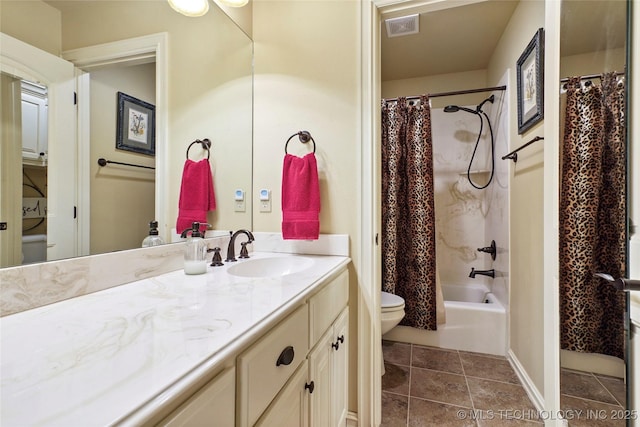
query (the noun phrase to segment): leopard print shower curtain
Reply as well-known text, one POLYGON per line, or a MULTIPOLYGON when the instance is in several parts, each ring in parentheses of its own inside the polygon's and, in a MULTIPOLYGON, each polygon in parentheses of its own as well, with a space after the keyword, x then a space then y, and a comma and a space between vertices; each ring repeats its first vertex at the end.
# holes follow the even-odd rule
POLYGON ((561 348, 568 350, 590 353, 599 353, 624 358, 624 322, 625 300, 624 294, 593 275, 597 272, 609 273, 615 278, 624 277, 626 252, 626 192, 625 183, 626 171, 624 107, 625 84, 617 81, 616 73, 602 75, 601 86, 581 83, 580 77, 570 78, 567 84, 567 101, 562 156, 560 211, 560 270, 561 348))
POLYGON ((406 316, 400 324, 433 331, 437 328, 436 305, 435 215, 434 210, 433 164, 430 113, 428 96, 422 96, 418 105, 407 105, 407 98, 400 98, 395 102, 382 101, 382 286, 384 291, 396 294, 404 298, 406 316))

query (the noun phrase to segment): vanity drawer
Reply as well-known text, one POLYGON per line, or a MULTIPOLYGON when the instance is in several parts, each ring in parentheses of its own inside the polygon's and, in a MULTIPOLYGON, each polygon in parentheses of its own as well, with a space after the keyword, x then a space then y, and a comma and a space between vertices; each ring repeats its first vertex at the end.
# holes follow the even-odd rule
POLYGON ((237 420, 239 426, 252 426, 257 420, 296 369, 305 359, 309 348, 308 313, 308 306, 305 304, 276 326, 268 333, 237 358, 238 379, 238 409, 237 420))
POLYGON ((347 305, 349 296, 349 286, 348 271, 346 268, 342 273, 309 300, 310 334, 310 346, 313 347, 317 341, 323 335, 343 309, 347 305))

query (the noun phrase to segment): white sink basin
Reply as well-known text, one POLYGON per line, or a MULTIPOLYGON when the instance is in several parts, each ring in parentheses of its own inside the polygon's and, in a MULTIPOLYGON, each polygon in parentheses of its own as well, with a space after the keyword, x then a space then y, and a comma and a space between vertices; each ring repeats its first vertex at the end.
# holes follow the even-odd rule
POLYGON ((306 269, 312 266, 314 262, 312 259, 298 256, 293 256, 289 257, 274 257, 243 260, 238 260, 238 264, 232 266, 226 271, 230 274, 243 277, 277 277, 295 273, 306 269))

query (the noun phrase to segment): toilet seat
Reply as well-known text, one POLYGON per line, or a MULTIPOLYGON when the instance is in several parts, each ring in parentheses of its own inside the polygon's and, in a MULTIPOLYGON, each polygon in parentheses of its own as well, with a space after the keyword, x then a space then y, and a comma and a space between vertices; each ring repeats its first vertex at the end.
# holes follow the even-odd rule
POLYGON ((399 310, 404 308, 405 302, 403 298, 397 295, 396 295, 382 291, 381 294, 381 307, 382 311, 392 311, 399 310))

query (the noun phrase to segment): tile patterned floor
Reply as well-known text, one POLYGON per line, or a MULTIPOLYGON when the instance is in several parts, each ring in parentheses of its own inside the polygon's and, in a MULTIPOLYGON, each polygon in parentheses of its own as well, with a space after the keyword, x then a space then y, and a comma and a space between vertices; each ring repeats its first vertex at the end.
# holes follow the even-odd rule
MULTIPOLYGON (((388 341, 383 341, 383 348, 386 373, 382 378, 382 427, 455 426, 542 426, 536 410, 507 360, 503 357, 429 347, 388 341)), ((617 424, 608 417, 596 418, 600 415, 624 408, 624 384, 618 379, 573 371, 563 370, 561 380, 562 408, 584 416, 570 421, 570 426, 623 426, 624 422, 617 424), (587 409, 591 410, 591 417, 586 417, 587 409)))

